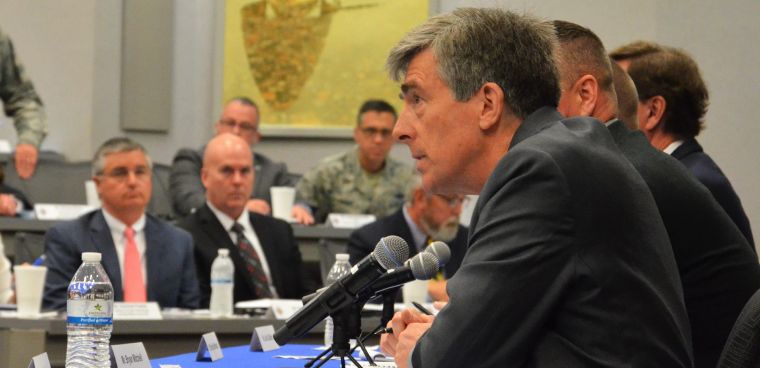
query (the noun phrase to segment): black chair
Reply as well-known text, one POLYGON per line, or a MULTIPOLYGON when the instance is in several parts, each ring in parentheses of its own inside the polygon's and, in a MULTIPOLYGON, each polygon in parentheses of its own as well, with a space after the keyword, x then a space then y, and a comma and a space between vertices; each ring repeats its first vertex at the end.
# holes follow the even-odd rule
POLYGON ((84 182, 91 178, 91 166, 89 161, 75 162, 68 162, 55 159, 40 159, 34 175, 29 180, 23 180, 18 177, 12 161, 7 164, 5 171, 5 184, 17 189, 24 193, 32 203, 47 203, 80 204, 86 203, 86 196, 84 182))
POLYGON ((171 221, 176 219, 176 215, 171 204, 171 196, 169 190, 169 178, 171 171, 171 166, 158 163, 153 163, 152 188, 152 195, 146 211, 147 212, 165 220, 171 221))
POLYGON ((718 368, 760 368, 760 289, 754 293, 754 294, 748 301, 739 316, 731 331, 718 363, 718 368))

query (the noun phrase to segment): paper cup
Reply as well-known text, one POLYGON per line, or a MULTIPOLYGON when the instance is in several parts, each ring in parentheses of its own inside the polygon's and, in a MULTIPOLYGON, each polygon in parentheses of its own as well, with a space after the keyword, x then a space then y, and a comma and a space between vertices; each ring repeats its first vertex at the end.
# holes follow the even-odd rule
POLYGON ((272 216, 286 221, 291 221, 291 212, 295 197, 295 189, 291 187, 279 187, 275 186, 270 188, 270 191, 272 203, 272 216))
POLYGON ((47 268, 43 266, 21 265, 14 266, 16 291, 17 309, 17 313, 18 317, 27 318, 39 318, 47 268))

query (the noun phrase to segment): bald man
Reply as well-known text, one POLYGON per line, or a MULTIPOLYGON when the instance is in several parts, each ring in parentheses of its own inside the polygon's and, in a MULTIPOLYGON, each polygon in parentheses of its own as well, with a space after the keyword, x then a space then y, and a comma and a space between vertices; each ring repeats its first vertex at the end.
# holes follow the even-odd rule
POLYGON ((255 173, 248 143, 234 134, 222 133, 211 140, 205 148, 201 178, 205 191, 206 203, 177 225, 190 232, 194 239, 197 271, 201 293, 201 307, 208 307, 210 296, 210 277, 211 265, 218 253, 218 249, 228 248, 235 267, 234 301, 268 298, 299 298, 305 294, 301 256, 290 225, 281 220, 249 211, 246 205, 255 181, 255 173))

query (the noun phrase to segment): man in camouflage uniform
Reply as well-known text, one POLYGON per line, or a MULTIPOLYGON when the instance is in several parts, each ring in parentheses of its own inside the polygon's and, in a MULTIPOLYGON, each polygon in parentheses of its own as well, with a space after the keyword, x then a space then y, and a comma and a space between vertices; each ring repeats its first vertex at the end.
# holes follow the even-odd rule
POLYGON ((353 135, 358 147, 343 153, 328 157, 303 176, 297 187, 297 203, 293 209, 293 217, 300 223, 309 225, 316 222, 323 222, 329 213, 371 214, 380 217, 390 215, 402 207, 408 187, 412 178, 412 167, 387 157, 394 142, 391 135, 397 116, 394 108, 383 100, 370 100, 365 102, 359 111, 353 135))
POLYGON ((15 165, 19 176, 23 179, 27 179, 32 176, 36 167, 38 155, 38 148, 47 133, 47 128, 45 116, 41 100, 36 93, 30 80, 26 77, 23 67, 16 57, 11 40, 0 29, 0 99, 3 103, 5 114, 13 119, 18 136, 18 141, 15 154, 15 165))

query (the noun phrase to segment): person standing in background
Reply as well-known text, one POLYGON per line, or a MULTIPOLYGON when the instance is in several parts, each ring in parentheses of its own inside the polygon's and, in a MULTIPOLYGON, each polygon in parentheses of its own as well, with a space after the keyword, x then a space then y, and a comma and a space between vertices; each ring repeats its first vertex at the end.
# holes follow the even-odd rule
POLYGON ((32 83, 26 75, 24 69, 15 53, 14 47, 9 37, 0 30, 0 99, 3 103, 5 115, 13 119, 18 137, 14 158, 14 163, 20 179, 29 179, 34 173, 38 161, 39 147, 47 133, 47 124, 42 102, 35 90, 32 83))

